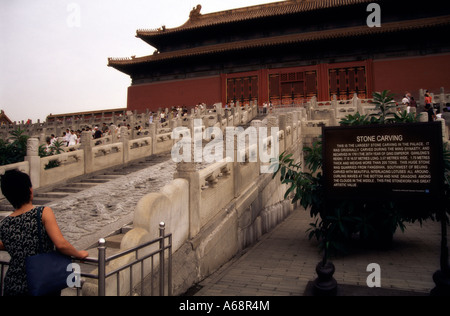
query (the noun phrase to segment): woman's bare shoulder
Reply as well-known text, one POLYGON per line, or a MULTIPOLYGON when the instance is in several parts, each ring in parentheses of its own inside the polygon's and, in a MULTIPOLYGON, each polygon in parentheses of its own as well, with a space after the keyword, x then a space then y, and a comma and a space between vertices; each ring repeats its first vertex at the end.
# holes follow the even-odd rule
POLYGON ((42 214, 42 218, 44 222, 47 220, 52 219, 56 218, 55 217, 53 210, 49 207, 44 207, 42 214))

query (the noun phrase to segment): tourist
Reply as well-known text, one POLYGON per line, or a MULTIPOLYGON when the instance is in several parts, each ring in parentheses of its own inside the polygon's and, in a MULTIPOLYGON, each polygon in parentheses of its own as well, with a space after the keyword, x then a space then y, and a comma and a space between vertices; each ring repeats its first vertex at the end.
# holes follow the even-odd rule
POLYGON ((442 119, 444 119, 447 125, 450 125, 450 109, 449 107, 445 107, 443 110, 443 112, 441 116, 442 119))
POLYGON ((142 129, 140 125, 135 127, 137 137, 138 136, 142 135, 141 134, 142 129))
POLYGON ((431 107, 432 104, 432 98, 429 92, 428 93, 428 89, 425 94, 425 105, 430 104, 431 107))
POLYGON ((52 134, 51 137, 51 146, 55 146, 53 145, 58 141, 54 134, 52 134))
POLYGON ((65 133, 64 141, 66 146, 69 146, 70 141, 71 137, 71 133, 69 129, 67 129, 65 133))
POLYGON ((49 155, 51 154, 52 150, 52 145, 53 147, 52 140, 50 137, 47 137, 46 140, 46 144, 45 153, 49 155))
POLYGON ((432 105, 428 103, 429 104, 426 104, 425 108, 425 112, 427 112, 428 116, 428 122, 432 122, 436 121, 437 118, 435 114, 432 105))
POLYGON ((410 102, 411 94, 408 92, 406 92, 402 100, 402 104, 407 107, 410 106, 410 102))
POLYGON ((119 131, 119 127, 117 127, 117 126, 113 124, 115 123, 110 123, 109 131, 111 136, 112 134, 113 138, 113 139, 117 139, 118 137, 119 131))
POLYGON ((408 109, 408 113, 412 112, 411 111, 411 108, 414 108, 413 112, 415 111, 417 114, 417 103, 414 98, 414 97, 411 96, 410 101, 410 103, 408 109))
POLYGON ((102 137, 102 133, 99 129, 97 125, 94 129, 94 134, 93 138, 96 139, 100 139, 102 137))
POLYGON ((63 141, 62 141, 64 145, 64 146, 68 146, 67 135, 67 133, 65 132, 63 132, 63 136, 62 137, 63 141))
POLYGON ((69 135, 69 141, 68 145, 69 147, 71 146, 75 146, 77 143, 78 138, 74 130, 71 130, 70 134, 69 135))
POLYGON ((80 144, 81 142, 82 131, 81 130, 77 130, 76 135, 77 133, 77 144, 80 144))
POLYGON ((105 134, 107 133, 109 129, 106 123, 103 123, 102 129, 102 133, 105 134))
MULTIPOLYGON (((10 264, 4 280, 4 296, 28 296, 28 289, 25 265, 25 261, 26 257, 33 256, 39 253, 37 239, 38 223, 36 219, 39 208, 33 205, 33 191, 30 177, 26 174, 16 170, 12 170, 7 172, 1 178, 1 189, 5 197, 13 206, 15 211, 0 224, 0 250, 6 250, 11 257, 10 264)), ((55 248, 62 254, 80 259, 84 259, 88 256, 88 252, 75 249, 63 236, 59 228, 54 214, 51 208, 45 206, 42 213, 43 241, 44 252, 52 252, 55 248)), ((60 293, 53 293, 53 295, 60 295, 60 293)))

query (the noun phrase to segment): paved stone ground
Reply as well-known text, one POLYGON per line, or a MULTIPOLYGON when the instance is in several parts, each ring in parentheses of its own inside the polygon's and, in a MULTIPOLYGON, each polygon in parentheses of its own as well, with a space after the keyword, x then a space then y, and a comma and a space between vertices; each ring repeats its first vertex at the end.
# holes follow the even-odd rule
MULTIPOLYGON (((315 241, 309 241, 305 233, 311 220, 308 212, 298 209, 275 229, 266 235, 255 245, 247 250, 239 257, 234 259, 222 267, 219 271, 199 284, 200 289, 194 296, 298 296, 309 295, 305 291, 309 283, 317 277, 315 270, 317 263, 322 259, 315 241)), ((435 286, 431 276, 439 269, 440 247, 440 224, 432 221, 425 223, 421 228, 419 224, 407 225, 406 233, 398 232, 394 237, 394 243, 392 249, 383 251, 364 249, 354 249, 349 255, 331 258, 336 268, 335 278, 342 287, 341 295, 371 296, 408 295, 427 295, 435 286), (371 289, 367 287, 367 279, 371 272, 366 272, 369 263, 378 263, 381 268, 381 289, 371 289)))

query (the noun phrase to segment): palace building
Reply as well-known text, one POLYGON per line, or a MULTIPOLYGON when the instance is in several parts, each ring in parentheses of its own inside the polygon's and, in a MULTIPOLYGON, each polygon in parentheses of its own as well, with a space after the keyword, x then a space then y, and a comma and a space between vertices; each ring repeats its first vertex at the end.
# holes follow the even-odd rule
POLYGON ((13 123, 9 117, 7 116, 3 110, 1 110, 0 113, 0 125, 8 125, 13 124, 13 123))
POLYGON ((441 87, 450 87, 450 2, 433 0, 417 2, 400 0, 290 0, 202 15, 201 4, 192 10, 186 23, 176 28, 161 28, 153 30, 137 30, 136 36, 156 49, 152 55, 142 57, 120 58, 108 58, 108 65, 130 76, 132 84, 128 89, 127 110, 142 112, 175 106, 191 107, 199 103, 213 104, 220 102, 224 105, 239 101, 242 105, 256 100, 259 105, 270 101, 273 105, 302 104, 315 95, 319 101, 329 100, 335 95, 340 99, 351 99, 355 93, 361 98, 371 98, 373 91, 391 90, 399 99, 407 90, 417 96, 421 88, 438 93, 441 87), (378 16, 382 17, 378 28, 367 21, 375 21, 378 16), (380 6, 370 11, 369 4, 374 2, 380 6))

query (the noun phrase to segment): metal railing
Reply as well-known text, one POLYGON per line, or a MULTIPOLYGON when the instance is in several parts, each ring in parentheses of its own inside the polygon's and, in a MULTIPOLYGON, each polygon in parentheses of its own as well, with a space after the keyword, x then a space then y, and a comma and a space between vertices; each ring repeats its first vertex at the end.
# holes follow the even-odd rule
POLYGON ((9 262, 2 260, 0 260, 0 296, 1 298, 4 294, 4 280, 6 271, 9 266, 9 262))
MULTIPOLYGON (((80 282, 74 282, 79 284, 77 291, 77 296, 81 296, 83 291, 83 287, 86 283, 86 279, 97 280, 98 291, 97 296, 106 296, 107 290, 107 279, 116 275, 116 296, 121 296, 120 273, 128 273, 129 277, 129 287, 127 291, 130 296, 136 293, 142 296, 154 296, 155 294, 161 296, 172 296, 172 234, 165 234, 165 223, 160 223, 159 230, 159 237, 156 239, 138 246, 121 252, 112 256, 106 257, 106 243, 105 239, 100 239, 98 248, 98 258, 93 258, 89 257, 83 260, 73 260, 73 262, 96 270, 96 273, 79 271, 80 282), (134 254, 136 255, 128 263, 107 272, 107 265, 120 258, 134 254), (140 282, 136 282, 136 287, 133 276, 135 266, 140 266, 140 282), (153 246, 157 246, 159 248, 144 255, 138 254, 153 246), (146 268, 150 271, 146 276, 145 272, 146 268), (155 263, 157 256, 159 260, 159 264, 155 263), (146 267, 146 263, 151 266, 146 267)), ((0 296, 3 296, 4 280, 6 269, 10 262, 0 261, 0 296)))

